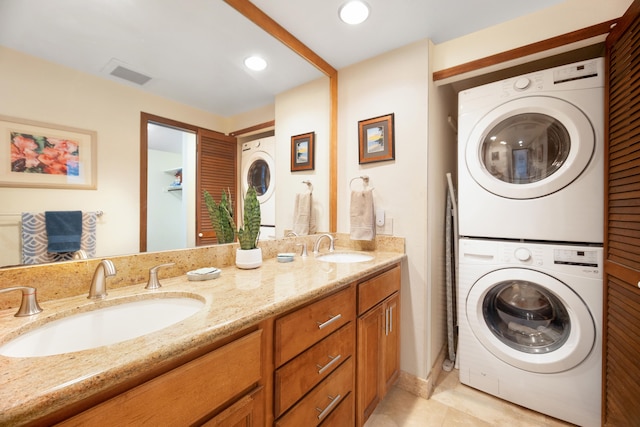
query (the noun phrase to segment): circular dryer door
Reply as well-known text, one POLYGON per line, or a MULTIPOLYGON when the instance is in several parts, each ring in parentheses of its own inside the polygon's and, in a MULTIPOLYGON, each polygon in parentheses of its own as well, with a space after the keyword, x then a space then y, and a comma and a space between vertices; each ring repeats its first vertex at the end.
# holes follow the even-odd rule
POLYGON ((244 193, 248 190, 249 186, 255 187, 257 194, 259 203, 263 203, 271 197, 275 188, 275 169, 273 160, 271 156, 265 152, 261 151, 256 151, 249 156, 249 158, 243 161, 244 167, 243 185, 244 193))
POLYGON ((465 153, 467 168, 475 181, 486 190, 498 196, 514 199, 529 199, 541 197, 558 191, 573 182, 587 167, 593 155, 595 147, 595 134, 591 123, 582 111, 568 102, 555 98, 543 96, 534 96, 509 101, 492 110, 477 123, 466 142, 465 153))
POLYGON ((472 287, 466 301, 466 316, 474 334, 484 347, 499 359, 515 367, 532 372, 543 373, 561 372, 572 368, 581 363, 589 354, 594 346, 596 334, 594 321, 586 304, 575 292, 562 282, 548 275, 537 271, 519 268, 509 268, 494 271, 480 278, 472 287))

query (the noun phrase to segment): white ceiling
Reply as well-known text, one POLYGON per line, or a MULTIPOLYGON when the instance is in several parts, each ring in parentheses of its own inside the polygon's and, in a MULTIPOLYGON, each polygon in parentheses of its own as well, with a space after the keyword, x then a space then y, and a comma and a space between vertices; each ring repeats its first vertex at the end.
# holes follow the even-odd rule
MULTIPOLYGON (((0 44, 53 62, 129 85, 224 116, 229 116, 273 103, 274 95, 323 76, 319 71, 241 16, 221 0, 0 0, 0 44), (117 64, 151 77, 148 83, 138 86, 108 74, 117 64), (270 64, 262 73, 247 71, 241 63, 249 54, 261 54, 270 64)), ((346 0, 252 0, 256 5, 338 70, 352 64, 418 40, 429 38, 437 44, 562 2, 561 0, 365 0, 371 7, 371 17, 361 26, 349 26, 339 21, 337 9, 346 0)))

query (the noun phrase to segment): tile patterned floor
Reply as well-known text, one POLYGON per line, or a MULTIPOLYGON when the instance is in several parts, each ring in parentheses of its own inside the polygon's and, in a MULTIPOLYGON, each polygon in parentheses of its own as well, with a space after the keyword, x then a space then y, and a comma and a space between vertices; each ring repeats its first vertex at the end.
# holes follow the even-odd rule
POLYGON ((416 396, 397 387, 393 387, 385 398, 379 405, 366 423, 364 427, 491 427, 566 427, 572 425, 547 416, 507 402, 459 383, 458 371, 454 369, 450 372, 442 372, 438 380, 432 397, 428 400, 416 396))

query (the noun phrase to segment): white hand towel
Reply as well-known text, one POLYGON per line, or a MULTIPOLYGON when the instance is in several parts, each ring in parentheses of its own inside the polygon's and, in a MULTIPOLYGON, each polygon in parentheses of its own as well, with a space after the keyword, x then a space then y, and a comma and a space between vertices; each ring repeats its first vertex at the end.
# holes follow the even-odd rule
POLYGON ((350 238, 353 240, 373 240, 375 237, 375 223, 374 206, 372 188, 361 191, 351 191, 351 198, 350 212, 351 226, 350 238))
POLYGON ((298 236, 309 235, 310 231, 312 208, 312 197, 311 193, 300 193, 296 195, 294 210, 293 230, 298 236))

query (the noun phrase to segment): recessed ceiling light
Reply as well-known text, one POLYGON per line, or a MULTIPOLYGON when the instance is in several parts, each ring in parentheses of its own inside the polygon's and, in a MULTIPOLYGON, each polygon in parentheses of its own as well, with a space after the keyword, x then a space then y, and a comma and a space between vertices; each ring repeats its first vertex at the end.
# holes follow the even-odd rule
POLYGON ((340 7, 339 12, 340 19, 344 22, 351 25, 355 25, 359 24, 363 22, 368 18, 369 14, 369 6, 365 2, 358 0, 355 0, 347 2, 340 7))
POLYGON ((267 62, 262 58, 258 56, 252 56, 245 59, 244 63, 246 67, 254 71, 260 71, 264 70, 267 66, 267 62))

